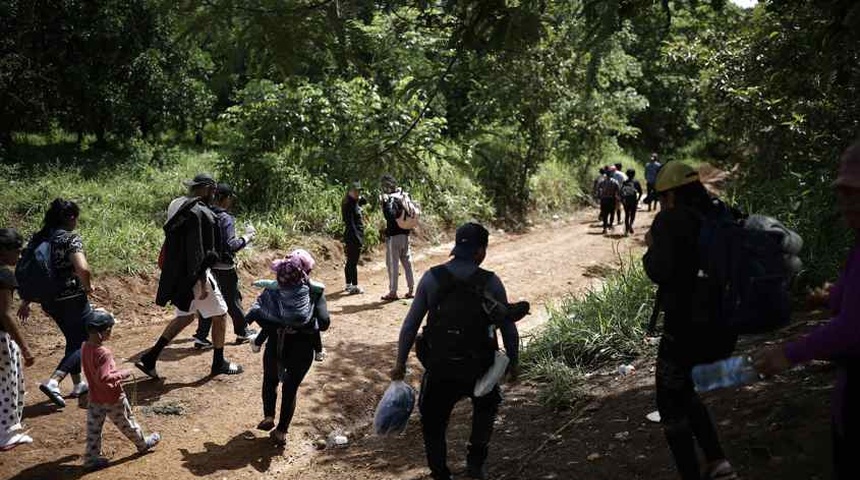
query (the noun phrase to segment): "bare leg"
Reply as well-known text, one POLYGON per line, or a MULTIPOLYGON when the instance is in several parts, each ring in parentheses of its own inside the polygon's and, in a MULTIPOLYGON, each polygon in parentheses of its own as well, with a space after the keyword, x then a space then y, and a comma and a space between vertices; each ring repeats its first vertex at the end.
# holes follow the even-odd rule
POLYGON ((213 344, 215 348, 223 348, 225 344, 226 330, 226 315, 219 315, 221 316, 212 317, 212 334, 213 344))

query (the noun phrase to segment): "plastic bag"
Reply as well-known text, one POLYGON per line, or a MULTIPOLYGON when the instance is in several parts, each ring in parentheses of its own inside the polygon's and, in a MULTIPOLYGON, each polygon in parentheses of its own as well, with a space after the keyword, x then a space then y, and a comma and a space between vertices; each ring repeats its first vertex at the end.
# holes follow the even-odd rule
POLYGON ((374 430, 377 435, 396 435, 404 432, 415 404, 415 392, 413 388, 402 381, 393 381, 386 390, 376 409, 374 420, 374 430))
POLYGON ((473 393, 475 397, 481 397, 491 392, 495 386, 499 383, 507 369, 510 360, 504 351, 498 350, 495 354, 494 363, 486 373, 476 382, 473 393))

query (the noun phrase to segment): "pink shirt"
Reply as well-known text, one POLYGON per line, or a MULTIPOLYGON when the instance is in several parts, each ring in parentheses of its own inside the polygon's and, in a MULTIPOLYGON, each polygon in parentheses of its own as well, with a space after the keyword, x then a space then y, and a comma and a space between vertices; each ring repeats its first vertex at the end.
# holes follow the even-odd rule
POLYGON ((89 385, 89 402, 107 404, 117 403, 125 395, 120 382, 132 374, 127 370, 117 370, 112 353, 107 347, 92 344, 84 342, 81 349, 82 361, 82 367, 89 385))

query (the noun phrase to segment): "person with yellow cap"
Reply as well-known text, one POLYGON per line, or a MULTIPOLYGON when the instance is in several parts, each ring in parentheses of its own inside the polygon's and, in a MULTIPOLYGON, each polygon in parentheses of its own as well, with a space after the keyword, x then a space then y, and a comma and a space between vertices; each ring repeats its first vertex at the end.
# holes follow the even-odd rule
POLYGON ((656 179, 655 188, 662 207, 646 237, 648 248, 643 260, 646 273, 659 288, 659 295, 664 313, 664 330, 659 347, 656 372, 656 400, 666 438, 682 480, 729 480, 738 478, 722 449, 715 426, 706 407, 693 388, 692 367, 703 361, 702 352, 721 347, 720 342, 704 334, 694 320, 709 314, 709 304, 701 300, 701 292, 697 290, 697 277, 700 270, 699 239, 703 220, 716 208, 726 207, 710 196, 701 182, 697 170, 683 162, 670 162, 661 169, 656 179), (703 451, 707 464, 703 475, 696 451, 696 441, 703 451))
POLYGON ((860 141, 843 153, 837 179, 835 183, 839 208, 849 228, 855 232, 855 243, 849 255, 846 266, 839 280, 830 290, 830 304, 833 316, 829 322, 817 328, 804 337, 780 346, 769 348, 756 355, 755 365, 759 372, 768 375, 775 375, 795 365, 817 360, 834 361, 837 366, 837 386, 833 393, 832 409, 834 478, 840 480, 860 478, 860 463, 856 458, 856 447, 860 441, 860 386, 857 377, 860 372, 860 281, 860 141))

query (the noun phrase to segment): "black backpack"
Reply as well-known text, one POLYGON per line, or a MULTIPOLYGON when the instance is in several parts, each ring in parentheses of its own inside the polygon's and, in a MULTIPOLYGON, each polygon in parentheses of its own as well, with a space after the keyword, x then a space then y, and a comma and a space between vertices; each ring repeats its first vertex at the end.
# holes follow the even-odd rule
POLYGON ((633 181, 634 180, 628 180, 623 183, 621 187, 620 194, 621 198, 625 201, 635 201, 638 196, 638 192, 633 181))
POLYGON ((57 233, 53 233, 49 238, 39 242, 31 242, 23 252, 16 266, 15 273, 19 296, 26 301, 40 304, 54 299, 60 293, 62 286, 56 275, 52 261, 53 251, 52 242, 57 233))
POLYGON ((745 228, 743 220, 737 220, 730 210, 721 202, 715 201, 714 208, 703 219, 700 235, 700 277, 705 279, 709 287, 713 317, 718 326, 736 334, 755 334, 768 332, 789 324, 791 311, 790 292, 791 274, 786 266, 780 235, 773 232, 749 228, 745 228))
POLYGON ((427 371, 435 376, 454 380, 475 381, 489 369, 493 362, 498 345, 492 320, 484 307, 484 293, 487 283, 493 277, 493 273, 479 268, 467 281, 458 279, 444 265, 431 268, 431 273, 439 284, 439 302, 430 309, 427 322, 418 345, 418 356, 427 371))

